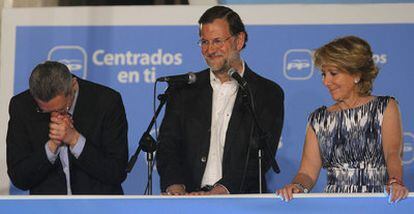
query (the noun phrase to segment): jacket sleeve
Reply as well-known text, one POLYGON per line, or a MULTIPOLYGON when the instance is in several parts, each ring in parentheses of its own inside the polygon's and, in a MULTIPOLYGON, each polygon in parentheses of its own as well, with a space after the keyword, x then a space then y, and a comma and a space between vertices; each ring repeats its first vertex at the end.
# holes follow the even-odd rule
POLYGON ((28 190, 37 185, 45 179, 51 171, 56 169, 58 160, 53 165, 47 158, 44 146, 36 147, 32 146, 33 142, 30 142, 29 135, 29 131, 25 125, 25 120, 29 119, 24 117, 23 108, 23 104, 19 102, 14 98, 12 98, 9 105, 9 114, 10 118, 8 123, 8 127, 6 141, 7 149, 7 158, 8 174, 13 184, 17 187, 23 190, 28 190))
POLYGON ((81 154, 77 159, 73 158, 73 163, 75 164, 90 176, 106 184, 119 185, 124 181, 127 175, 125 171, 128 159, 128 147, 127 134, 128 126, 124 107, 121 96, 116 92, 114 96, 106 96, 105 99, 107 100, 106 105, 101 106, 103 117, 102 124, 98 124, 101 130, 97 132, 99 136, 95 136, 90 138, 86 137, 85 145, 81 154), (98 139, 101 142, 91 142, 98 139))
MULTIPOLYGON (((266 145, 264 149, 266 149, 269 151, 264 151, 270 153, 271 158, 275 158, 276 152, 279 145, 281 134, 283 128, 284 116, 284 93, 282 89, 277 85, 275 85, 273 93, 269 93, 269 99, 267 102, 271 105, 263 104, 263 111, 259 112, 259 116, 258 116, 263 123, 261 125, 263 130, 266 135, 263 140, 266 145)), ((265 159, 264 165, 266 172, 270 168, 271 160, 265 159)), ((266 159, 266 154, 263 154, 266 159)))
POLYGON ((161 192, 165 192, 167 187, 173 184, 185 184, 183 168, 182 158, 184 154, 182 154, 182 131, 180 119, 179 97, 178 93, 171 93, 168 100, 166 107, 165 114, 161 125, 160 130, 158 141, 157 156, 157 168, 160 178, 161 192))

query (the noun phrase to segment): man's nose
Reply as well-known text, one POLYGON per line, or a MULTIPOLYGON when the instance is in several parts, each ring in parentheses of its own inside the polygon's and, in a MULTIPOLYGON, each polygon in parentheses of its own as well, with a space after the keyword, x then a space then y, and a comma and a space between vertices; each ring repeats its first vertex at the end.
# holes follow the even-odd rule
POLYGON ((211 42, 207 44, 205 48, 205 53, 212 53, 216 52, 217 48, 217 46, 212 42, 211 42))

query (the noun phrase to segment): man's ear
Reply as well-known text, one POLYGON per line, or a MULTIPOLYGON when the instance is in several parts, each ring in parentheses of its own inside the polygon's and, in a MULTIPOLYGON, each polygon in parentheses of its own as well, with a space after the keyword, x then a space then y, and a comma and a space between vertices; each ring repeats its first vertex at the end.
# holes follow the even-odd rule
POLYGON ((77 78, 76 77, 72 77, 72 88, 76 90, 77 90, 78 86, 77 78))
POLYGON ((245 32, 241 32, 236 36, 237 50, 240 51, 242 49, 245 43, 245 40, 246 36, 245 32))

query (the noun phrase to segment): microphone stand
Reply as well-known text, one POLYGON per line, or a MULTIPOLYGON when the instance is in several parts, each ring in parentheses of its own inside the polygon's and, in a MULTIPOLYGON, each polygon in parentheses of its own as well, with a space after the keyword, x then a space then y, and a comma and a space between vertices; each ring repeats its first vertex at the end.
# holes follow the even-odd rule
MULTIPOLYGON (((258 154, 258 164, 259 174, 258 172, 259 178, 259 191, 260 195, 263 192, 262 187, 262 166, 263 152, 264 150, 264 155, 270 162, 272 168, 275 173, 280 173, 280 169, 274 157, 271 153, 271 149, 268 143, 269 134, 264 132, 259 123, 257 117, 254 106, 253 96, 249 87, 245 87, 246 90, 242 90, 243 101, 247 107, 253 119, 253 127, 254 131, 250 133, 254 134, 257 133, 256 137, 250 138, 252 139, 257 138, 258 154)), ((257 142, 254 139, 252 143, 257 142)))
POLYGON ((156 151, 156 147, 157 141, 149 134, 161 110, 165 104, 167 100, 168 96, 170 92, 170 87, 168 87, 163 94, 158 95, 158 99, 160 102, 158 106, 146 131, 144 132, 139 141, 139 145, 133 156, 129 160, 126 170, 127 173, 130 173, 135 164, 141 150, 147 153, 148 173, 148 177, 147 184, 148 190, 147 195, 152 195, 152 180, 153 166, 153 162, 154 152, 156 151))

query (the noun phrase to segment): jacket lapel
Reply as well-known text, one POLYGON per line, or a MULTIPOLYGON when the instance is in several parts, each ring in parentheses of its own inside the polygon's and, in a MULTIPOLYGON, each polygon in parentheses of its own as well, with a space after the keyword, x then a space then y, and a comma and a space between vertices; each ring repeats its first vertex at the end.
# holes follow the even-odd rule
POLYGON ((195 109, 199 109, 201 110, 200 114, 203 122, 203 126, 204 124, 208 130, 211 128, 212 103, 212 89, 210 83, 210 76, 209 71, 205 72, 200 73, 200 78, 199 76, 200 81, 200 85, 197 85, 200 89, 199 95, 197 101, 195 109))
MULTIPOLYGON (((227 131, 226 136, 226 143, 225 141, 223 163, 227 157, 229 151, 233 145, 239 143, 234 141, 239 133, 240 131, 245 132, 250 130, 242 130, 242 124, 247 122, 251 120, 252 118, 247 107, 244 103, 249 100, 244 100, 242 90, 239 88, 233 109, 231 118, 229 122, 227 131)), ((256 88, 254 84, 255 83, 255 79, 253 71, 245 64, 245 71, 243 77, 247 82, 253 97, 256 97, 256 88)))
POLYGON ((77 99, 76 103, 72 117, 73 117, 74 125, 77 130, 82 133, 88 133, 84 130, 88 128, 88 123, 89 115, 95 111, 97 111, 92 109, 95 101, 93 97, 88 96, 89 92, 87 87, 85 87, 84 83, 85 83, 82 79, 78 78, 77 79, 79 86, 79 90, 77 99))
MULTIPOLYGON (((198 111, 196 114, 197 118, 201 125, 201 128, 198 130, 192 130, 198 133, 199 137, 199 148, 197 157, 204 158, 208 157, 209 149, 210 145, 211 131, 211 125, 212 103, 212 89, 210 83, 210 74, 208 69, 199 73, 197 77, 197 82, 194 89, 192 89, 196 94, 197 99, 194 100, 194 105, 193 109, 197 109, 198 111)), ((200 168, 196 171, 199 172, 195 174, 195 180, 199 182, 197 186, 201 185, 202 176, 203 176, 206 164, 202 162, 197 162, 201 164, 195 164, 200 168)))

